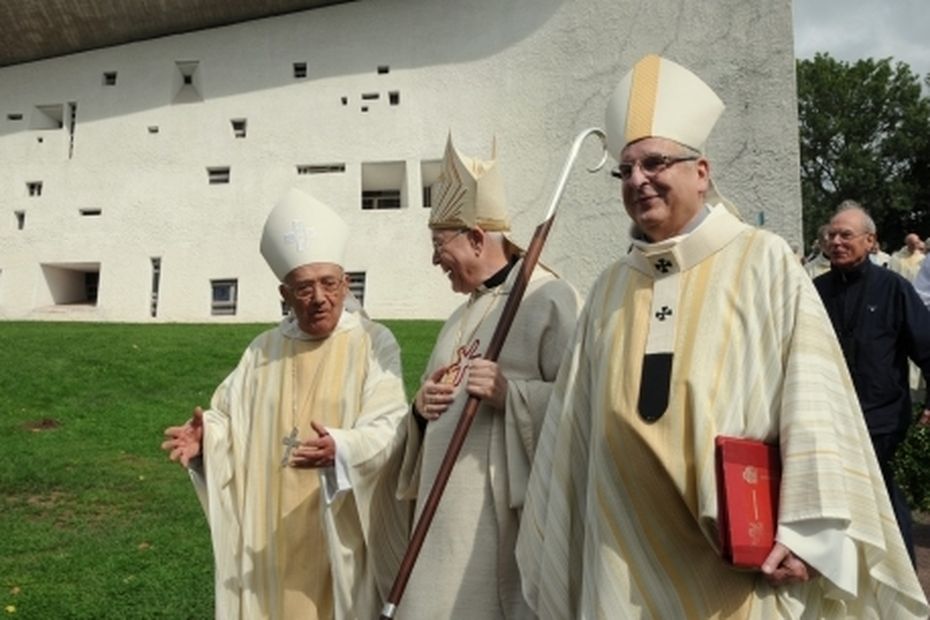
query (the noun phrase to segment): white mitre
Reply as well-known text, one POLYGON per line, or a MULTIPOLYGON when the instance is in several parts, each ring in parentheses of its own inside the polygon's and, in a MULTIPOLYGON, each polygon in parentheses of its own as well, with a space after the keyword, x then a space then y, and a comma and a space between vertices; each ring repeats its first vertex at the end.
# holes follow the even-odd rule
POLYGON ((447 142, 439 179, 431 188, 432 205, 428 224, 431 229, 472 229, 478 226, 487 231, 510 231, 510 220, 506 206, 503 182, 496 158, 496 145, 492 147, 491 160, 486 161, 463 156, 454 148, 450 132, 447 142))
POLYGON ((345 221, 327 205, 298 189, 291 189, 285 197, 279 201, 268 216, 264 226, 260 247, 261 253, 278 279, 283 282, 288 273, 299 266, 312 263, 332 263, 343 266, 349 229, 345 221))
POLYGON ((619 158, 619 154, 626 145, 645 137, 658 137, 670 139, 701 152, 708 136, 726 106, 708 85, 687 69, 676 63, 653 54, 640 59, 618 84, 608 102, 606 113, 606 127, 609 153, 615 158, 619 158))

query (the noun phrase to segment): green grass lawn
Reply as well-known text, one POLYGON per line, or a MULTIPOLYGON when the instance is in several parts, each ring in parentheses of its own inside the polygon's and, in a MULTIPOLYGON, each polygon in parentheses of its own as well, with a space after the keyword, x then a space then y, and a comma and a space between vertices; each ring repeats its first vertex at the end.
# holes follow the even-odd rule
MULTIPOLYGON (((214 389, 236 363, 249 341, 268 325, 149 325, 0 322, 0 579, 0 618, 212 618, 212 554, 205 520, 185 472, 160 450, 163 428, 186 421, 194 405, 207 406, 214 389)), ((408 395, 415 389, 440 325, 433 321, 386 321, 401 344, 408 395)))

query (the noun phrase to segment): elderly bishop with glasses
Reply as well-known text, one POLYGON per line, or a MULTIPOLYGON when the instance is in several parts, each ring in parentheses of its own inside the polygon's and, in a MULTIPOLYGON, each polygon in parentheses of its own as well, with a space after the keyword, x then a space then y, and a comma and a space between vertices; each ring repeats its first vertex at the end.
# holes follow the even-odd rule
POLYGON ((348 281, 343 269, 349 227, 331 208, 299 190, 292 190, 267 216, 260 251, 281 283, 278 289, 291 311, 278 326, 257 336, 245 351, 237 367, 215 391, 208 411, 198 409, 185 425, 167 429, 163 448, 188 469, 209 521, 215 560, 215 610, 217 619, 258 618, 345 619, 374 617, 382 603, 377 584, 389 584, 402 552, 408 518, 404 503, 394 500, 401 441, 399 432, 406 409, 398 343, 387 329, 348 309, 348 281))
MULTIPOLYGON (((689 70, 654 54, 641 59, 620 82, 607 104, 608 150, 619 162, 620 193, 634 228, 632 249, 603 272, 588 295, 571 350, 556 380, 532 471, 516 550, 526 596, 539 618, 926 618, 929 610, 901 539, 841 352, 816 291, 787 244, 778 236, 743 223, 717 193, 703 146, 724 106, 710 88, 689 70), (781 461, 780 500, 773 520, 774 537, 762 546, 756 570, 737 569, 722 557, 715 462, 717 437, 757 440, 775 445, 781 461)), ((756 483, 758 470, 745 468, 745 485, 756 483)), ((737 515, 752 524, 748 511, 737 515)))

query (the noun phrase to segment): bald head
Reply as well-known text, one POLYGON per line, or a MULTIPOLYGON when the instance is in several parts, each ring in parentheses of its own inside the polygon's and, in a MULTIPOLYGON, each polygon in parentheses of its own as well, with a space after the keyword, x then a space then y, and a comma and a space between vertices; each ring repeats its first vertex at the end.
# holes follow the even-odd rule
POLYGON ((910 252, 913 252, 919 249, 921 245, 921 241, 918 235, 911 233, 905 236, 905 245, 910 252))

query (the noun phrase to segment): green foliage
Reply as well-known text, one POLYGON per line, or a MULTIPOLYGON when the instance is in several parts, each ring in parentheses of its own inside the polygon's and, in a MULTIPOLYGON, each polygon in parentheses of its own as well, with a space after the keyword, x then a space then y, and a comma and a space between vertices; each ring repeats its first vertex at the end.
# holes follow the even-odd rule
MULTIPOLYGON (((930 511, 930 467, 927 467, 927 460, 930 453, 930 427, 925 427, 912 425, 904 443, 899 448, 895 456, 894 467, 895 479, 905 495, 912 510, 930 511)), ((916 413, 920 415, 922 410, 916 413)))
MULTIPOLYGON (((216 385, 229 373, 250 340, 268 325, 141 325, 54 323, 0 323, 0 533, 0 609, 14 605, 16 618, 207 618, 213 616, 213 562, 208 528, 185 472, 160 451, 163 428, 184 422, 195 404, 207 405, 216 385)), ((430 321, 397 321, 390 324, 403 349, 407 393, 414 391, 440 324, 430 321)))
POLYGON ((930 230, 930 99, 921 95, 920 79, 903 63, 892 64, 890 59, 865 59, 852 63, 835 60, 827 54, 817 54, 813 60, 797 60, 797 88, 800 131, 802 193, 804 208, 804 230, 808 242, 814 241, 818 227, 828 220, 839 203, 847 198, 859 201, 873 216, 883 239, 896 246, 906 233, 930 230))

